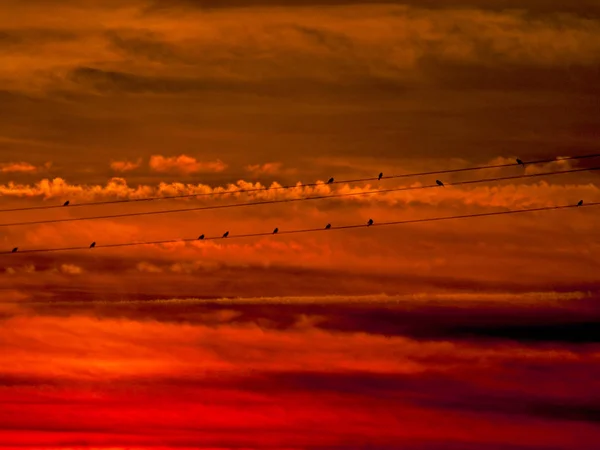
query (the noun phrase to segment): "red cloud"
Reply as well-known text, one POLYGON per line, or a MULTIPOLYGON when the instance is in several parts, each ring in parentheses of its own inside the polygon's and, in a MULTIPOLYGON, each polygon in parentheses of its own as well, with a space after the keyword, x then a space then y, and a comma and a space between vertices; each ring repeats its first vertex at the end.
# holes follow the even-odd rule
POLYGON ((261 164, 249 165, 246 168, 246 169, 256 175, 263 174, 274 174, 280 172, 283 163, 277 162, 272 163, 267 163, 260 165, 261 164))
POLYGON ((42 166, 35 166, 29 163, 25 162, 12 162, 8 163, 0 163, 0 172, 5 173, 34 173, 47 169, 52 165, 48 162, 42 166))
POLYGON ((135 162, 127 161, 113 161, 110 166, 114 171, 121 172, 126 172, 134 170, 140 167, 143 160, 139 159, 135 162))
POLYGON ((174 157, 166 157, 158 155, 151 156, 149 164, 153 171, 165 173, 174 173, 188 174, 204 172, 220 172, 226 169, 227 165, 220 160, 210 161, 206 162, 198 161, 196 158, 185 155, 181 155, 174 157))
MULTIPOLYGON (((302 448, 356 448, 355 442, 398 448, 417 443, 421 449, 438 448, 436 442, 448 442, 462 448, 497 448, 496 442, 525 442, 531 449, 557 444, 560 449, 590 448, 585 443, 598 441, 600 433, 593 419, 598 397, 588 389, 599 373, 595 347, 572 348, 557 343, 541 347, 515 342, 496 347, 476 339, 430 341, 395 335, 387 338, 379 334, 331 331, 314 326, 318 318, 304 314, 284 328, 269 326, 262 301, 254 307, 248 301, 243 313, 255 315, 252 321, 231 321, 241 313, 233 301, 223 310, 202 310, 200 301, 125 302, 98 309, 103 300, 86 313, 87 301, 46 304, 46 314, 25 307, 8 309, 0 339, 0 381, 1 386, 0 440, 5 448, 64 448, 81 442, 98 447, 207 448, 207 442, 214 447, 286 448, 286 442, 302 440, 302 448), (155 321, 146 313, 159 305, 161 313, 189 318, 192 304, 194 320, 155 321), (144 312, 138 320, 121 317, 121 311, 136 309, 144 312), (78 304, 84 308, 73 314, 72 306, 78 304), (348 436, 349 425, 357 431, 348 436)), ((477 322, 471 310, 460 307, 462 317, 477 322)), ((530 318, 529 308, 523 307, 521 319, 530 318)), ((424 311, 436 313, 436 305, 429 303, 424 311)), ((389 310, 389 304, 378 309, 384 316, 389 310)), ((441 307, 438 317, 447 315, 446 306, 441 307)), ((280 312, 290 299, 281 299, 280 312)), ((408 310, 407 305, 398 305, 400 313, 408 310)), ((321 298, 312 298, 312 304, 321 304, 321 298)))
POLYGON ((76 265, 70 264, 61 264, 60 269, 61 273, 68 275, 79 275, 83 273, 83 269, 80 267, 76 265))

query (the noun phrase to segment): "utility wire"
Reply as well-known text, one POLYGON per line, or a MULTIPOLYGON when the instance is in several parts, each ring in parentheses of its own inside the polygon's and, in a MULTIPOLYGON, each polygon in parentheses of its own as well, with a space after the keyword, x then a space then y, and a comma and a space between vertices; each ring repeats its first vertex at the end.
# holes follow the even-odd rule
POLYGON ((366 224, 347 225, 327 228, 315 228, 291 230, 282 230, 277 233, 269 232, 222 236, 220 237, 207 237, 202 240, 189 238, 140 242, 130 242, 100 245, 96 245, 93 249, 84 246, 25 250, 14 252, 0 252, 0 255, 16 254, 44 253, 65 251, 94 250, 100 248, 113 248, 164 244, 184 242, 223 240, 246 238, 310 233, 319 232, 329 232, 335 230, 343 230, 376 227, 393 226, 430 222, 455 220, 506 215, 511 215, 535 212, 559 210, 600 206, 600 202, 593 202, 593 203, 532 208, 528 209, 512 210, 482 213, 464 215, 460 215, 437 217, 375 223, 370 225, 366 224))
MULTIPOLYGON (((0 227, 15 227, 20 226, 83 221, 105 219, 114 219, 118 218, 179 213, 196 211, 224 209, 272 204, 298 202, 326 199, 358 196, 363 195, 371 195, 394 192, 426 189, 433 188, 441 188, 438 184, 421 186, 414 186, 359 192, 286 199, 260 201, 219 205, 214 205, 188 208, 115 214, 59 219, 49 219, 34 221, 28 221, 4 223, 0 223, 0 227)), ((446 184, 445 186, 453 186, 521 179, 597 170, 600 166, 599 167, 584 168, 542 173, 490 178, 455 182, 446 184)))
MULTIPOLYGON (((415 177, 446 174, 481 170, 519 166, 519 163, 511 163, 507 164, 502 164, 443 170, 439 171, 421 172, 387 176, 342 180, 334 181, 330 183, 317 183, 290 185, 275 187, 240 189, 232 191, 225 191, 202 193, 154 197, 148 197, 80 203, 69 204, 69 208, 127 203, 142 202, 190 198, 196 198, 208 196, 221 196, 231 194, 271 191, 320 186, 331 184, 344 184, 384 180, 415 177)), ((562 161, 586 159, 599 157, 600 153, 594 154, 582 155, 559 158, 534 160, 522 163, 528 165, 562 161)), ((65 205, 46 205, 42 206, 27 207, 4 209, 0 209, 0 213, 11 212, 65 208, 65 205)))

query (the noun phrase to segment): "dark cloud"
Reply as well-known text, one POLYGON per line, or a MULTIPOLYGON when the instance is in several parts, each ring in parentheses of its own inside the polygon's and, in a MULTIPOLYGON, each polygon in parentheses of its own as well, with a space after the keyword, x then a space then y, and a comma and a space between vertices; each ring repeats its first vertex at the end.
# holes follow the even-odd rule
POLYGON ((89 67, 81 67, 73 70, 69 75, 69 79, 76 83, 100 92, 107 93, 119 93, 121 92, 139 94, 147 93, 164 94, 180 93, 192 91, 202 90, 204 84, 191 80, 179 79, 164 77, 163 78, 137 75, 124 72, 102 70, 89 67))
POLYGON ((467 309, 459 306, 453 307, 419 307, 409 310, 404 308, 364 309, 345 309, 343 314, 338 314, 321 312, 326 319, 319 326, 329 329, 352 332, 365 331, 376 334, 409 336, 416 339, 435 340, 457 339, 476 340, 511 340, 534 343, 557 342, 574 344, 600 342, 600 334, 598 330, 600 323, 600 315, 592 313, 586 309, 580 311, 538 306, 534 313, 515 306, 513 310, 508 304, 505 308, 489 307, 472 307, 467 309))
MULTIPOLYGON (((481 293, 509 292, 514 293, 527 293, 541 288, 534 282, 522 281, 486 281, 467 276, 459 278, 453 276, 413 273, 396 274, 375 270, 324 267, 320 268, 309 268, 298 265, 273 263, 266 267, 257 261, 240 266, 221 261, 205 265, 191 266, 189 270, 181 271, 172 268, 179 262, 171 257, 140 258, 139 254, 121 257, 106 257, 96 254, 79 252, 70 255, 57 253, 24 255, 18 255, 18 263, 12 260, 10 266, 17 274, 0 273, 0 282, 47 298, 51 295, 54 300, 62 300, 80 291, 89 290, 88 296, 105 298, 134 299, 138 296, 160 298, 192 298, 201 293, 204 298, 239 297, 258 295, 268 297, 289 296, 299 294, 311 296, 328 295, 364 295, 373 293, 373 285, 377 286, 377 291, 393 295, 413 292, 427 285, 429 289, 468 292, 475 287, 481 293), (86 275, 73 277, 68 274, 54 273, 64 265, 73 265, 82 269, 86 275), (150 272, 139 266, 140 262, 157 268, 157 273, 150 272), (35 273, 29 274, 21 271, 29 265, 35 265, 35 273), (35 291, 43 285, 43 291, 35 291), (153 278, 148 280, 149 272, 153 278)), ((557 291, 590 290, 597 289, 598 285, 590 284, 554 283, 548 287, 557 291)), ((375 324, 379 321, 392 320, 386 314, 375 311, 371 319, 375 324)), ((362 321, 361 312, 348 311, 350 323, 354 314, 358 314, 357 320, 362 321)), ((366 318, 371 312, 365 310, 366 318)), ((12 255, 4 255, 7 260, 12 255)), ((400 309, 396 314, 404 314, 400 309)))
MULTIPOLYGON (((288 371, 266 372, 255 371, 245 376, 222 374, 166 378, 158 376, 150 378, 138 377, 107 381, 63 380, 56 377, 39 378, 0 375, 0 386, 11 387, 45 386, 59 388, 67 383, 73 389, 94 391, 101 388, 110 394, 128 390, 134 385, 139 393, 159 391, 174 395, 179 391, 192 397, 202 397, 202 391, 227 392, 234 388, 242 392, 267 395, 274 399, 302 395, 320 398, 323 403, 350 402, 360 404, 366 400, 393 416, 409 406, 451 413, 466 413, 485 414, 490 421, 504 416, 518 419, 535 418, 563 422, 579 422, 596 423, 600 421, 600 397, 596 394, 587 394, 575 383, 580 380, 572 373, 579 367, 552 363, 552 367, 561 371, 541 378, 540 383, 536 383, 534 373, 526 380, 515 379, 513 374, 493 371, 487 374, 489 382, 503 381, 503 386, 495 391, 473 379, 470 375, 459 376, 455 373, 406 374, 376 373, 354 371, 350 372, 288 371), (559 386, 565 386, 561 392, 559 386)), ((599 368, 587 365, 588 370, 597 375, 599 368)), ((53 403, 58 405, 62 402, 57 399, 53 403)), ((97 406, 105 406, 99 400, 97 406)))
POLYGON ((459 326, 449 330, 448 334, 458 338, 462 337, 469 338, 476 338, 509 339, 530 342, 554 342, 583 343, 596 343, 600 342, 600 317, 597 321, 589 322, 585 321, 572 323, 562 323, 519 325, 508 324, 487 326, 459 326))
MULTIPOLYGON (((600 88, 592 81, 600 77, 600 64, 592 64, 585 66, 572 65, 559 68, 540 67, 533 65, 496 64, 492 66, 445 62, 431 58, 424 58, 420 63, 421 70, 439 86, 458 91, 474 90, 509 91, 534 94, 539 91, 558 92, 565 91, 590 95, 600 95, 600 88)), ((491 50, 481 49, 482 53, 490 54, 491 50)))
POLYGON ((25 28, 7 29, 0 29, 0 47, 5 51, 16 50, 19 46, 23 50, 27 51, 31 45, 45 45, 57 42, 73 41, 81 37, 81 34, 70 30, 64 30, 52 28, 25 28))
MULTIPOLYGON (((501 394, 495 394, 487 389, 471 384, 466 376, 464 380, 440 375, 403 375, 399 374, 302 372, 296 373, 258 374, 253 377, 226 381, 229 383, 240 383, 240 387, 252 390, 267 391, 272 393, 291 392, 309 392, 313 395, 336 395, 359 398, 363 397, 372 399, 380 404, 389 405, 391 415, 394 409, 399 407, 399 403, 408 404, 429 408, 441 408, 446 410, 513 416, 528 416, 561 421, 571 421, 596 423, 600 421, 600 398, 595 396, 588 399, 578 398, 571 399, 554 394, 540 391, 536 393, 532 384, 530 393, 519 393, 516 385, 513 391, 505 389, 501 394)), ((554 377, 555 384, 560 380, 554 377)))
POLYGON ((352 51, 354 47, 354 43, 351 38, 343 34, 317 28, 306 26, 297 25, 292 27, 293 28, 311 40, 316 44, 320 46, 323 46, 333 51, 343 50, 344 51, 352 51))
POLYGON ((69 73, 68 79, 88 91, 104 94, 132 94, 181 95, 185 94, 206 95, 217 92, 265 96, 277 98, 296 98, 307 95, 317 97, 321 96, 328 89, 332 89, 332 93, 350 99, 355 99, 373 95, 387 96, 394 95, 400 95, 406 91, 407 87, 401 83, 381 78, 366 79, 352 78, 341 82, 337 81, 328 82, 310 79, 295 78, 266 78, 262 81, 238 81, 201 76, 195 77, 187 77, 149 76, 117 71, 110 71, 87 67, 78 67, 69 73))
MULTIPOLYGON (((575 350, 577 344, 595 344, 600 342, 600 314, 593 306, 594 298, 571 300, 562 306, 552 306, 541 303, 534 308, 528 308, 512 302, 486 304, 463 300, 457 304, 421 302, 414 300, 337 303, 319 302, 272 302, 268 299, 252 301, 236 302, 232 291, 230 302, 215 301, 208 290, 202 290, 206 295, 188 301, 184 295, 179 301, 165 294, 164 301, 160 301, 160 288, 144 289, 140 283, 138 291, 118 291, 94 293, 81 287, 48 286, 44 297, 35 296, 23 306, 37 314, 57 316, 76 314, 89 314, 95 317, 116 318, 211 325, 225 323, 257 323, 269 329, 286 330, 296 326, 300 317, 316 317, 315 326, 325 330, 348 333, 364 333, 386 336, 402 336, 425 341, 486 342, 490 344, 512 341, 528 345, 566 345, 575 350), (213 315, 221 311, 233 311, 237 314, 225 319, 213 315), (65 302, 64 298, 78 298, 77 302, 65 302)), ((228 272, 227 277, 243 277, 228 272)), ((338 292, 341 287, 337 286, 332 292, 338 292)), ((330 274, 326 277, 332 280, 334 275, 330 274)), ((229 296, 224 289, 223 297, 229 296)))
POLYGON ((565 2, 558 0, 529 0, 525 1, 517 0, 440 0, 249 0, 164 0, 158 1, 152 0, 149 7, 150 10, 161 10, 177 7, 189 7, 211 9, 265 7, 309 7, 332 6, 369 5, 393 5, 437 9, 452 9, 469 8, 495 11, 516 10, 522 10, 534 13, 551 13, 562 12, 582 15, 588 17, 597 17, 600 13, 600 7, 595 0, 582 0, 575 2, 565 2))
POLYGON ((122 31, 113 30, 105 33, 109 43, 117 52, 122 53, 128 56, 134 56, 138 58, 146 58, 152 61, 185 63, 193 61, 179 54, 177 46, 168 44, 162 35, 150 32, 138 32, 132 33, 130 30, 122 31))

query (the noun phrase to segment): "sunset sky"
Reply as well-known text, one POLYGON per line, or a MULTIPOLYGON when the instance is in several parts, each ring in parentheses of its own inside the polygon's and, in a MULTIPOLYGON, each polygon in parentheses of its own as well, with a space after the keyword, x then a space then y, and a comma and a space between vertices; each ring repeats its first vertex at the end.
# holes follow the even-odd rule
POLYGON ((590 171, 453 186, 454 182, 600 167, 600 1, 590 0, 3 0, 0 4, 0 210, 71 204, 66 208, 0 211, 0 449, 219 449, 600 450, 600 206, 393 226, 335 230, 339 226, 452 216, 600 202, 600 172, 590 171), (179 213, 15 226, 5 224, 345 194, 404 187, 412 190, 179 213), (557 161, 456 173, 311 186, 333 177, 338 181, 512 163, 517 159, 557 161), (227 230, 232 239, 112 248, 108 244, 221 236, 227 230), (80 203, 190 194, 202 197, 76 207, 80 203), (235 239, 235 235, 325 227, 330 222, 332 231, 235 239), (99 248, 83 251, 23 253, 28 250, 88 246, 93 241, 99 248), (251 188, 251 194, 206 195, 251 188), (447 187, 419 189, 438 180, 447 187), (560 159, 597 153, 597 158, 560 159))

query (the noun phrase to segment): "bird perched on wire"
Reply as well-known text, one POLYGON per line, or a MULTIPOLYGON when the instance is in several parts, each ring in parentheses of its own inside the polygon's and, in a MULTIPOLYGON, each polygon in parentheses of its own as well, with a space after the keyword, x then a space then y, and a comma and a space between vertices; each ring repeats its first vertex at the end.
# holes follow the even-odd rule
POLYGON ((12 253, 16 253, 18 251, 18 247, 16 247, 12 249, 12 253))
POLYGON ((225 238, 227 238, 229 235, 229 231, 228 231, 224 233, 222 237, 225 238))
POLYGON ((64 206, 69 206, 70 203, 71 202, 67 200, 63 205, 64 206))
POLYGON ((327 184, 332 184, 334 182, 334 178, 332 177, 328 180, 327 184))
POLYGON ((331 229, 331 224, 327 224, 325 228, 326 230, 331 229))
POLYGON ((198 239, 199 240, 204 240, 205 236, 204 234, 203 234, 199 236, 198 239))
POLYGON ((438 180, 436 180, 437 185, 444 187, 444 183, 442 181, 438 180))
POLYGON ((521 159, 517 158, 516 160, 517 164, 522 165, 524 168, 525 166, 525 165, 523 161, 521 159))
POLYGON ((383 176, 383 173, 380 173, 378 177, 378 180, 381 180, 383 176))
POLYGON ((373 225, 374 222, 373 219, 369 219, 368 223, 367 221, 367 226, 369 226, 373 225))
POLYGON ((95 248, 96 244, 96 242, 92 242, 90 246, 90 248, 95 248))
POLYGON ((582 201, 584 200, 580 200, 577 205, 578 206, 582 206, 584 202, 582 201))
POLYGON ((279 230, 280 229, 276 228, 273 230, 273 234, 277 234, 279 230))

